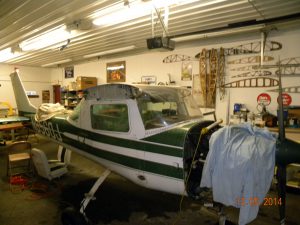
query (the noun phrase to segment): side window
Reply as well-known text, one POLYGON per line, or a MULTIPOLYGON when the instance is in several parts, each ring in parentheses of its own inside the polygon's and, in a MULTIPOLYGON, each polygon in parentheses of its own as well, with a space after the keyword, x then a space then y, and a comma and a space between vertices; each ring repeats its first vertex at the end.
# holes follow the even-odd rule
POLYGON ((92 127, 93 129, 110 131, 121 132, 128 132, 129 130, 128 112, 128 108, 126 104, 96 104, 91 106, 91 121, 92 127))

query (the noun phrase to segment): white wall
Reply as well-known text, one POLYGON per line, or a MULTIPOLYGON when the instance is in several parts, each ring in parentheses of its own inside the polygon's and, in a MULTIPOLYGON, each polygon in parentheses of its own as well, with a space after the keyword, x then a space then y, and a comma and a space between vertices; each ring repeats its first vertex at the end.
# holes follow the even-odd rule
POLYGON ((9 75, 13 72, 15 67, 19 68, 20 72, 19 72, 21 80, 23 81, 24 87, 26 91, 36 91, 40 98, 30 98, 30 100, 35 106, 39 106, 42 102, 42 90, 50 90, 50 100, 52 100, 52 93, 51 74, 51 70, 46 68, 31 67, 17 66, 2 64, 0 64, 0 102, 7 102, 11 104, 13 108, 16 108, 15 98, 9 75))
MULTIPOLYGON (((181 62, 171 63, 163 63, 162 60, 166 57, 172 54, 181 54, 193 57, 204 48, 208 49, 221 47, 226 48, 235 47, 239 45, 261 40, 260 33, 254 33, 246 36, 239 35, 227 37, 199 40, 197 42, 180 44, 178 43, 175 50, 162 52, 156 51, 150 51, 144 54, 139 54, 131 56, 106 59, 75 65, 74 70, 75 77, 72 79, 64 79, 64 68, 58 68, 54 69, 27 67, 18 66, 20 69, 21 78, 24 82, 25 90, 36 90, 40 96, 38 99, 31 99, 36 106, 42 102, 41 98, 42 90, 50 90, 52 101, 52 84, 59 84, 66 87, 70 82, 75 81, 77 76, 92 76, 98 78, 98 84, 102 84, 106 83, 106 63, 118 61, 126 61, 126 83, 141 82, 141 76, 149 75, 153 75, 157 77, 157 82, 169 82, 168 74, 170 74, 172 80, 175 80, 177 85, 184 86, 192 86, 192 81, 181 81, 181 62)), ((256 112, 256 108, 257 104, 256 99, 259 94, 275 88, 241 88, 235 89, 226 89, 226 98, 220 101, 217 95, 217 104, 216 108, 217 114, 217 118, 222 118, 226 121, 228 114, 232 113, 234 103, 244 103, 249 110, 256 112)), ((267 40, 279 41, 283 46, 282 50, 265 53, 272 56, 276 59, 269 64, 274 64, 280 59, 292 57, 300 57, 300 46, 298 42, 300 35, 300 28, 287 30, 273 31, 269 33, 267 40)), ((9 74, 14 71, 14 66, 0 64, 0 101, 9 101, 15 108, 15 103, 14 96, 9 78, 9 74)), ((283 77, 283 87, 292 86, 300 86, 300 79, 298 75, 294 77, 283 77)), ((266 92, 271 96, 272 100, 270 105, 267 109, 275 114, 277 107, 277 93, 273 92, 266 92)), ((226 83, 232 81, 232 76, 242 72, 231 71, 232 65, 226 64, 226 83)), ((300 105, 300 101, 299 94, 290 94, 293 100, 292 105, 300 105)), ((237 55, 225 57, 227 62, 236 59, 253 55, 237 55)), ((199 61, 193 61, 193 74, 199 74, 199 61)), ((244 65, 234 65, 235 68, 244 65)), ((276 69, 269 69, 274 73, 276 69)))
MULTIPOLYGON (((300 47, 299 43, 300 33, 300 29, 296 29, 298 30, 282 31, 274 31, 270 32, 268 36, 268 40, 276 41, 282 43, 282 49, 277 51, 266 52, 265 55, 274 57, 274 60, 269 62, 265 63, 265 65, 272 65, 276 64, 279 60, 283 60, 287 58, 300 57, 300 47)), ((276 116, 276 111, 278 106, 277 102, 278 92, 267 92, 269 90, 275 89, 279 87, 267 87, 265 88, 234 88, 230 89, 230 112, 232 113, 234 103, 241 103, 245 104, 248 109, 252 111, 256 112, 257 100, 257 96, 261 93, 266 92, 271 96, 271 104, 266 109, 276 116)), ((300 86, 300 71, 298 67, 298 76, 290 77, 282 75, 282 87, 300 86)), ((243 72, 230 71, 230 68, 242 66, 248 64, 231 65, 227 64, 226 75, 229 77, 243 72)), ((292 97, 292 101, 291 105, 300 105, 300 98, 299 94, 293 93, 288 94, 292 97)), ((229 61, 243 57, 252 56, 250 55, 246 55, 242 56, 233 56, 227 57, 227 61, 229 61)), ((273 75, 278 68, 271 68, 266 70, 269 70, 273 75)), ((277 75, 269 78, 273 78, 278 79, 277 75)), ((232 81, 235 79, 228 79, 228 81, 232 81)), ((258 42, 261 39, 257 39, 258 42)), ((300 61, 300 58, 297 59, 300 61)))
MULTIPOLYGON (((149 53, 112 59, 108 59, 91 62, 83 64, 75 65, 74 70, 74 79, 65 79, 63 75, 62 77, 63 71, 62 69, 55 69, 52 73, 52 81, 58 81, 63 85, 68 85, 69 82, 75 81, 77 76, 93 76, 98 78, 98 84, 102 84, 106 83, 106 63, 118 61, 126 61, 126 83, 141 82, 141 76, 149 75, 153 75, 157 77, 157 82, 169 82, 168 74, 172 74, 171 75, 172 80, 176 80, 176 84, 185 86, 187 85, 191 85, 191 82, 181 81, 180 79, 181 67, 181 63, 176 63, 168 64, 162 63, 163 59, 171 54, 182 54, 182 51, 177 50, 170 52, 161 52, 155 51, 153 52, 149 51, 149 53)), ((184 49, 184 54, 192 55, 196 52, 191 49, 184 49)), ((193 71, 198 74, 198 62, 195 61, 193 71)))
MULTIPOLYGON (((257 32, 250 35, 237 35, 233 37, 226 37, 200 40, 191 44, 187 43, 176 46, 176 50, 167 52, 149 51, 148 53, 125 57, 110 59, 102 59, 96 61, 74 66, 75 79, 64 79, 63 69, 56 69, 52 71, 52 82, 59 80, 61 85, 66 85, 71 81, 75 81, 76 76, 94 76, 98 78, 98 84, 106 83, 106 63, 125 60, 126 62, 126 83, 139 82, 144 75, 155 75, 157 78, 157 82, 167 82, 169 78, 167 74, 171 74, 172 80, 175 80, 177 85, 186 86, 192 86, 192 81, 181 81, 181 62, 171 63, 163 63, 162 60, 166 57, 172 54, 183 54, 193 57, 204 48, 208 49, 221 47, 228 48, 257 41, 261 41, 261 35, 257 32)), ((218 118, 228 119, 228 115, 232 113, 234 103, 244 103, 248 109, 257 113, 256 109, 257 103, 257 96, 261 93, 274 88, 234 88, 226 90, 226 97, 221 101, 217 95, 217 104, 216 109, 218 118)), ((283 46, 281 50, 277 51, 267 52, 266 55, 272 56, 276 59, 268 64, 274 64, 280 59, 292 57, 300 57, 300 47, 299 43, 300 33, 300 28, 291 30, 271 31, 266 39, 280 42, 283 46)), ((300 79, 297 75, 296 77, 283 77, 283 87, 300 85, 300 79)), ((276 113, 277 105, 277 93, 273 92, 268 92, 272 99, 270 105, 267 109, 273 113, 276 113)), ((226 83, 234 80, 230 77, 243 72, 231 71, 232 65, 226 65, 226 83)), ((253 56, 253 54, 247 55, 226 56, 226 62, 248 56, 253 56)), ((300 101, 299 94, 290 94, 293 100, 292 105, 300 105, 300 101)), ((199 61, 193 61, 193 74, 199 74, 199 61)), ((274 73, 276 69, 269 69, 274 73)), ((235 67, 247 65, 237 65, 236 63, 235 67)))

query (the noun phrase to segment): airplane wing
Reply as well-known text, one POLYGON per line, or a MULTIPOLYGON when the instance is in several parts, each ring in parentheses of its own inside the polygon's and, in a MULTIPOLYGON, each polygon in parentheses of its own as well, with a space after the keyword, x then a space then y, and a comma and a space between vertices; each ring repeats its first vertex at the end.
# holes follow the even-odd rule
POLYGON ((17 122, 28 122, 31 120, 27 117, 19 116, 8 116, 10 117, 0 118, 0 124, 16 123, 17 122))

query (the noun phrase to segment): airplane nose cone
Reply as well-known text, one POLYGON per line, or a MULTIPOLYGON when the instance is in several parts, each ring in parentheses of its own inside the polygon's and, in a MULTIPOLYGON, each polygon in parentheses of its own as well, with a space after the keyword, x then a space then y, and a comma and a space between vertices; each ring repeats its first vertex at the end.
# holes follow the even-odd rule
POLYGON ((285 165, 287 165, 291 163, 300 163, 300 150, 299 152, 300 147, 300 143, 299 143, 286 139, 281 143, 279 144, 278 149, 276 152, 276 164, 285 165))

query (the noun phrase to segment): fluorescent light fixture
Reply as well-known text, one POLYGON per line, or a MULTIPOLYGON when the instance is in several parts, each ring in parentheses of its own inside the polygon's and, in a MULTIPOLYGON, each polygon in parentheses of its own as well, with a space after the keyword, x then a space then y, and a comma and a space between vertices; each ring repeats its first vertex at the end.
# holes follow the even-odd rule
POLYGON ((66 63, 72 61, 71 59, 65 59, 67 60, 63 60, 54 62, 47 64, 42 65, 42 67, 48 67, 61 64, 66 63))
POLYGON ((153 0, 148 2, 140 1, 136 1, 129 4, 129 6, 125 6, 125 8, 123 4, 113 6, 95 13, 95 18, 92 23, 99 26, 107 26, 116 24, 128 21, 142 17, 151 14, 153 7, 159 8, 166 7, 173 5, 181 5, 191 3, 200 0, 153 0))
POLYGON ((11 47, 4 49, 0 51, 0 62, 4 62, 19 56, 21 54, 19 53, 13 53, 11 47))
POLYGON ((109 50, 96 53, 85 55, 84 54, 83 58, 89 58, 99 56, 111 54, 121 52, 132 50, 136 48, 136 46, 134 45, 130 45, 132 46, 128 46, 114 49, 109 50))
POLYGON ((99 17, 94 20, 93 19, 93 24, 100 26, 112 25, 132 20, 146 15, 150 15, 152 8, 151 4, 145 3, 143 4, 141 3, 137 4, 130 4, 130 7, 124 7, 124 6, 120 9, 105 15, 99 17))
POLYGON ((123 64, 119 66, 115 66, 107 67, 107 70, 118 70, 126 68, 125 67, 123 64))
POLYGON ((33 38, 28 39, 24 41, 19 44, 20 48, 24 51, 28 51, 41 49, 58 43, 63 42, 72 37, 71 33, 66 30, 66 26, 61 26, 57 28, 42 34, 33 38))
POLYGON ((176 5, 183 5, 192 3, 197 2, 199 2, 199 0, 152 0, 153 7, 154 6, 158 8, 167 7, 167 6, 176 5))
POLYGON ((174 5, 183 5, 199 1, 200 0, 151 0, 149 4, 153 3, 152 4, 152 7, 161 8, 168 7, 174 5))
POLYGON ((242 33, 250 32, 253 31, 257 31, 261 29, 265 28, 265 25, 255 25, 257 26, 242 27, 238 28, 234 28, 226 30, 213 32, 208 33, 191 35, 179 37, 172 38, 170 39, 176 42, 180 42, 193 40, 209 38, 222 36, 227 35, 242 33))

